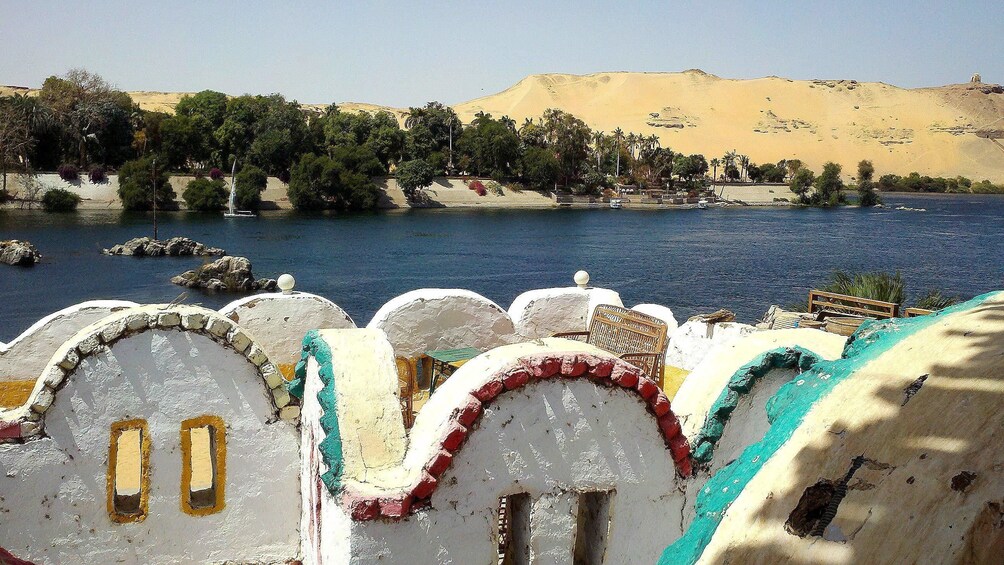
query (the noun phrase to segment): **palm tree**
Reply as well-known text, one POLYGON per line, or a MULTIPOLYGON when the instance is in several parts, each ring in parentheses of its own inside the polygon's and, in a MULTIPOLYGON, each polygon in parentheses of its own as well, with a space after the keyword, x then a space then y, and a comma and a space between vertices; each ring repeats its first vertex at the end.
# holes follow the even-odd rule
POLYGON ((600 165, 602 150, 602 143, 604 139, 603 131, 596 131, 593 135, 593 139, 595 144, 595 148, 597 164, 597 172, 601 171, 600 170, 600 165))
POLYGON ((516 126, 516 122, 507 115, 503 115, 499 121, 508 129, 513 133, 517 133, 516 126))
POLYGON ((636 158, 635 157, 635 152, 640 136, 633 133, 629 133, 627 137, 628 146, 632 159, 636 158))
POLYGON ((717 169, 721 162, 718 158, 712 158, 709 163, 713 170, 713 179, 712 177, 713 183, 717 178, 717 169))
POLYGON ((616 171, 615 176, 619 177, 621 145, 621 141, 623 137, 623 130, 619 127, 614 130, 614 135, 617 142, 617 150, 616 154, 617 158, 616 165, 616 171))
POLYGON ((422 108, 410 108, 405 114, 406 117, 404 123, 405 129, 410 129, 422 122, 425 115, 425 110, 422 108))
POLYGON ((722 163, 724 167, 724 173, 727 179, 729 171, 735 167, 737 157, 737 153, 735 150, 731 150, 724 155, 722 159, 722 163))
POLYGON ((748 175, 748 169, 750 162, 749 156, 744 155, 738 155, 738 161, 740 166, 741 174, 741 181, 745 182, 745 179, 748 175))

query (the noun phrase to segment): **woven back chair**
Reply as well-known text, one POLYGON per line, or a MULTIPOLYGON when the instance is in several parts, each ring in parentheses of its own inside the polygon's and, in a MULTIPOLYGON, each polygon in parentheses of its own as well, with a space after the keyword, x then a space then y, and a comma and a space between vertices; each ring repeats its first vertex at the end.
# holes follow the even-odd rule
POLYGON ((396 359, 399 387, 399 397, 404 424, 406 429, 410 429, 415 421, 414 401, 414 396, 418 390, 415 367, 408 358, 398 356, 396 359))
POLYGON ((655 317, 625 308, 611 305, 598 305, 594 311, 589 330, 585 332, 564 332, 553 336, 580 340, 615 354, 622 359, 639 367, 648 376, 657 382, 661 382, 668 328, 663 321, 655 317))

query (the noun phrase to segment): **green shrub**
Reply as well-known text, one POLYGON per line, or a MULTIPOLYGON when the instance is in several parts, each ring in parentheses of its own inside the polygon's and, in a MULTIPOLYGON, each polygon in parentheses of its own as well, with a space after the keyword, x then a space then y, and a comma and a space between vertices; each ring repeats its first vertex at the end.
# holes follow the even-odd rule
POLYGON ((183 194, 183 199, 190 210, 205 212, 211 212, 223 210, 227 206, 229 191, 224 181, 220 179, 214 180, 204 178, 191 180, 183 194))
MULTIPOLYGON (((118 194, 125 210, 151 210, 153 205, 153 159, 149 157, 144 157, 139 159, 126 162, 120 167, 118 175, 119 183, 118 194)), ((158 209, 174 208, 175 193, 169 182, 168 175, 163 168, 158 166, 156 182, 157 204, 158 209)))
POLYGON ((940 310, 959 303, 961 299, 956 296, 949 296, 943 295, 940 289, 929 290, 927 294, 915 302, 915 307, 930 310, 940 310))
POLYGON ((252 165, 247 165, 242 168, 240 172, 236 174, 235 179, 236 185, 235 204, 238 209, 255 211, 259 210, 261 202, 261 194, 265 190, 267 183, 267 174, 261 169, 252 165))
POLYGON ((435 171, 432 165, 423 159, 415 159, 400 163, 397 167, 395 173, 397 182, 399 186, 405 194, 408 200, 413 200, 421 188, 428 186, 432 183, 435 171))
POLYGON ((47 212, 75 212, 81 199, 78 195, 70 191, 63 189, 51 189, 44 194, 42 198, 43 209, 47 212))
POLYGON ((819 289, 821 290, 863 298, 903 304, 906 298, 906 285, 900 273, 892 274, 882 272, 868 273, 853 273, 842 271, 836 271, 831 276, 829 281, 819 289))

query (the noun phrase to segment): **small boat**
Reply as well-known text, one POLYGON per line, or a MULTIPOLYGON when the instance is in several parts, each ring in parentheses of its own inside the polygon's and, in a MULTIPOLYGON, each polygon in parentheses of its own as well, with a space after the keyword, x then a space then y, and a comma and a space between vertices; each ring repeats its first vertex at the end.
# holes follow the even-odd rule
POLYGON ((698 209, 702 209, 703 210, 708 209, 708 201, 705 199, 700 199, 698 202, 697 207, 698 209))
POLYGON ((610 200, 609 204, 611 209, 621 209, 622 207, 622 200, 618 198, 615 198, 610 200))
POLYGON ((231 186, 228 205, 228 210, 223 215, 228 218, 235 217, 256 217, 255 212, 244 210, 235 210, 236 186, 235 178, 236 162, 235 158, 232 169, 231 186))

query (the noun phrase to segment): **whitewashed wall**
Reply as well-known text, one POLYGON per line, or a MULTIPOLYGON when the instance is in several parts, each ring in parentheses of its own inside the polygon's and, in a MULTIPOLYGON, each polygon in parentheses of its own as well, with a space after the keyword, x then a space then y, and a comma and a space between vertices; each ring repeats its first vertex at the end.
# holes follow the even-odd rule
MULTIPOLYGON (((447 445, 453 418, 468 408, 472 393, 497 376, 500 368, 518 366, 520 360, 536 354, 575 352, 614 363, 612 356, 575 341, 546 339, 540 344, 526 343, 498 348, 469 361, 437 391, 419 414, 404 459, 397 464, 359 466, 345 460, 344 494, 334 497, 321 486, 321 544, 305 552, 309 562, 340 563, 445 563, 486 564, 497 562, 497 497, 526 492, 533 502, 530 543, 531 558, 533 563, 571 563, 578 492, 615 491, 610 502, 612 519, 606 554, 607 563, 653 563, 664 547, 681 535, 680 518, 684 502, 675 466, 655 418, 635 391, 601 386, 587 378, 554 378, 537 381, 504 393, 489 404, 439 480, 429 507, 417 509, 402 520, 354 520, 351 500, 360 496, 394 500, 396 490, 412 485, 431 456, 447 445)), ((338 415, 344 454, 384 452, 380 444, 395 446, 394 431, 358 427, 359 411, 372 409, 374 398, 363 404, 341 397, 342 384, 363 379, 373 389, 387 388, 395 377, 389 358, 365 372, 344 358, 355 357, 345 339, 325 331, 325 338, 335 343, 332 366, 339 389, 338 415)), ((309 363, 302 424, 317 433, 317 364, 309 363)), ((322 465, 304 475, 314 477, 327 469, 322 465)), ((317 487, 316 479, 310 478, 303 488, 317 487)))
POLYGON ((705 359, 712 347, 717 344, 724 344, 757 331, 755 327, 744 324, 731 322, 712 324, 696 320, 686 322, 670 334, 670 339, 665 362, 669 365, 690 371, 694 369, 701 361, 705 359))
POLYGON ((261 345, 270 358, 287 377, 291 376, 293 368, 300 358, 302 340, 308 331, 318 329, 343 329, 356 327, 354 321, 342 308, 325 298, 310 293, 294 292, 290 294, 276 293, 258 294, 240 299, 220 309, 220 313, 238 323, 255 341, 261 345))
POLYGON ((412 357, 428 351, 466 347, 474 347, 485 350, 507 343, 512 340, 514 333, 513 322, 505 311, 491 300, 471 291, 460 289, 420 289, 403 294, 390 300, 380 308, 366 328, 383 330, 397 355, 412 357))
POLYGON ((86 301, 58 311, 41 319, 13 340, 5 344, 0 343, 0 382, 36 380, 44 367, 60 345, 83 328, 116 311, 135 306, 133 302, 115 300, 86 301))
POLYGON ((99 349, 70 372, 44 416, 45 437, 21 443, 0 444, 0 515, 4 516, 0 544, 20 557, 40 563, 158 563, 243 561, 250 562, 284 562, 299 555, 299 523, 298 442, 295 428, 281 419, 257 367, 246 357, 204 335, 187 331, 155 329, 131 335, 99 349), (203 415, 217 415, 226 422, 226 507, 221 513, 196 518, 181 512, 179 499, 181 470, 180 421, 203 415), (111 423, 131 418, 146 418, 152 444, 149 514, 141 523, 114 524, 106 512, 106 479, 111 423))
POLYGON ((547 337, 559 332, 580 331, 587 330, 594 308, 601 304, 624 306, 618 293, 610 289, 568 287, 562 288, 535 289, 518 295, 509 308, 508 313, 514 324, 517 333, 528 338, 547 337))

